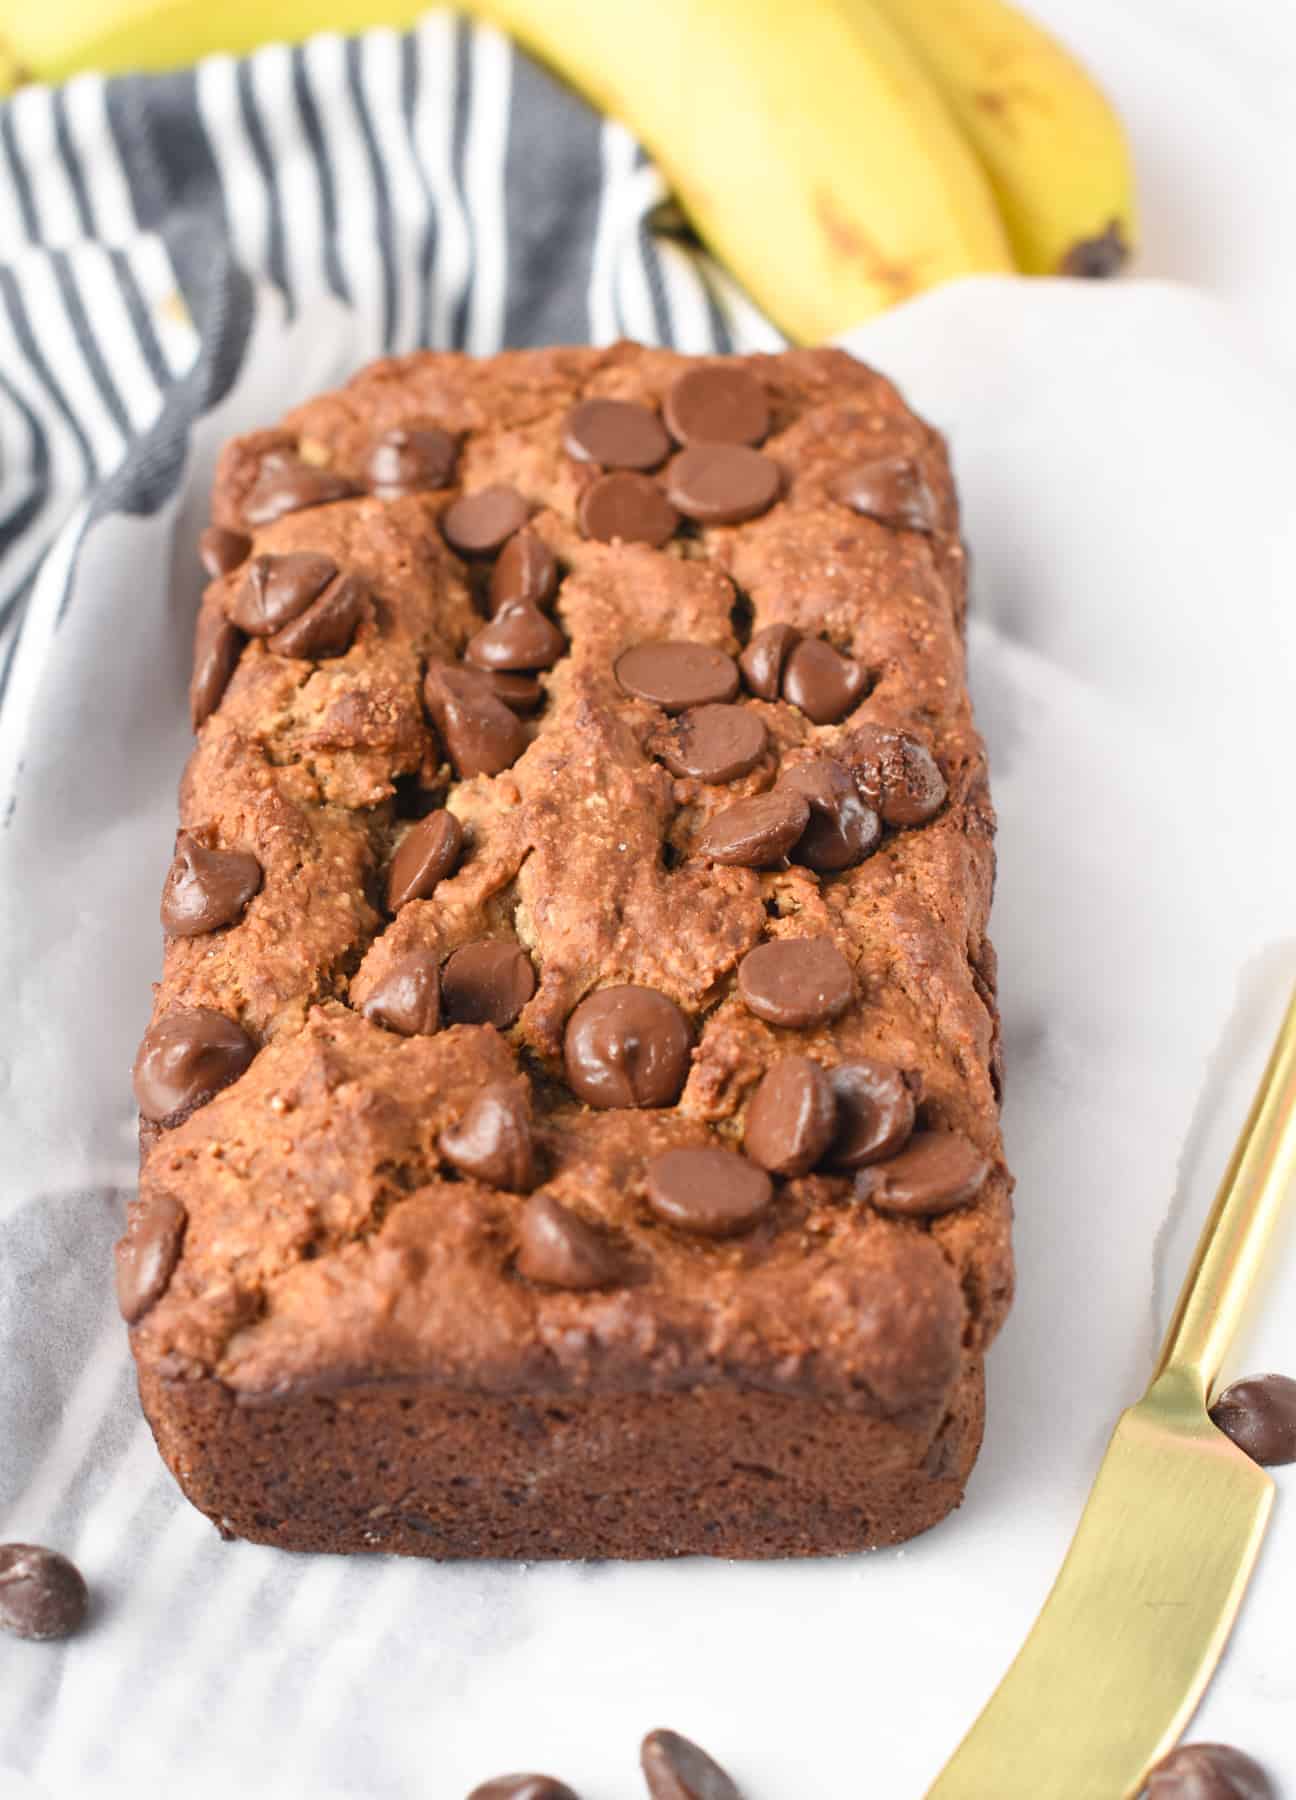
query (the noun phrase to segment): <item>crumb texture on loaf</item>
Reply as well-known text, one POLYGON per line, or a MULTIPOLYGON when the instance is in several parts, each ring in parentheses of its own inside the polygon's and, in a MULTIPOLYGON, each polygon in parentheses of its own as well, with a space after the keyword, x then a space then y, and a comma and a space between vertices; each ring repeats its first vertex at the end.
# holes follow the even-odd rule
POLYGON ((880 376, 836 350, 711 362, 628 345, 470 357, 436 352, 387 361, 226 450, 218 471, 192 694, 198 736, 181 785, 178 855, 167 884, 165 964, 138 1066, 144 1160, 128 1238, 134 1350, 147 1408, 167 1459, 197 1503, 240 1533, 306 1548, 386 1547, 428 1554, 781 1554, 896 1540, 954 1505, 980 1439, 980 1360, 1011 1300, 1010 1181, 1001 1156, 995 962, 985 931, 993 878, 993 811, 964 679, 964 556, 944 446, 880 376), (643 1443, 670 1418, 680 1453, 652 1479, 610 1437, 617 1404, 643 1443), (765 1168, 731 1201, 679 1151, 705 1150, 765 1168), (665 1523, 691 1463, 729 1523, 665 1523), (311 1438, 348 1393, 360 1396, 309 1473, 282 1422, 311 1438), (453 1446, 458 1489, 407 1436, 409 1400, 427 1440, 453 1446), (518 1498, 528 1441, 559 1522, 518 1498), (575 1522, 591 1492, 621 1494, 624 1518, 575 1522), (717 1429, 783 1445, 780 1469, 724 1440, 717 1429), (477 1416, 481 1460, 504 1473, 491 1492, 454 1409, 477 1416), (751 952, 809 942, 821 961, 802 965, 751 952), (387 1471, 363 1480, 361 1418, 387 1471), (939 1162, 957 1138, 962 1189, 939 1162))

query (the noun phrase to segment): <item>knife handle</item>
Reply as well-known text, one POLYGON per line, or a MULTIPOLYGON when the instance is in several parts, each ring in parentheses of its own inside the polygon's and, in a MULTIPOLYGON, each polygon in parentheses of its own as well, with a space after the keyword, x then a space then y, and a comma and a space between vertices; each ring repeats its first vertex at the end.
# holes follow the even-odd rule
POLYGON ((1269 1239, 1296 1177, 1296 995, 1294 991, 1263 1077, 1199 1241, 1158 1359, 1154 1381, 1170 1371, 1188 1378, 1206 1403, 1209 1398, 1259 1275, 1269 1239))

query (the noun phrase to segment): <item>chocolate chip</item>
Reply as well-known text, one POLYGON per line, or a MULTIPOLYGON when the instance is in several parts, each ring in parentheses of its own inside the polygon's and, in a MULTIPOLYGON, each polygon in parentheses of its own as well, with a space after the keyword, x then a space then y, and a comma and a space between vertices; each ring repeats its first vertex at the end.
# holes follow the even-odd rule
POLYGON ((935 1216, 974 1201, 989 1172, 989 1160, 961 1132, 927 1131, 914 1134, 900 1154, 862 1170, 854 1179, 858 1199, 870 1201, 881 1212, 909 1217, 935 1216))
POLYGON ((598 478, 583 491, 578 502, 578 522, 585 537, 604 542, 640 542, 659 548, 671 538, 679 523, 678 515, 660 485, 649 476, 630 471, 616 471, 598 478))
POLYGON ((520 1218, 517 1269, 526 1279, 543 1285, 572 1289, 588 1289, 616 1284, 624 1276, 623 1260, 604 1233, 549 1195, 535 1194, 528 1200, 520 1218))
POLYGON ((429 667, 425 680, 425 699, 457 774, 464 779, 478 774, 495 775, 512 765, 527 747, 526 734, 512 711, 496 695, 488 679, 477 671, 436 663, 429 667))
POLYGON ((501 1776, 476 1787, 467 1800, 578 1800, 578 1796, 565 1784, 552 1777, 540 1774, 526 1773, 501 1776))
POLYGON ((19 1543, 0 1544, 0 1628, 27 1640, 53 1640, 71 1635, 82 1624, 88 1604, 88 1589, 79 1571, 65 1556, 44 1547, 19 1543))
POLYGON ((906 733, 867 722, 853 728, 840 747, 863 798, 891 826, 907 826, 923 823, 939 811, 946 799, 947 785, 930 751, 920 740, 906 733))
POLYGON ((219 612, 204 608, 200 614, 195 636, 194 660, 189 690, 189 697, 192 728, 196 732, 218 707, 239 660, 246 637, 219 612))
POLYGON ((442 1131, 437 1141, 441 1152, 458 1171, 491 1186, 515 1193, 527 1193, 535 1183, 535 1162, 530 1113, 526 1092, 519 1082, 501 1082, 488 1085, 473 1100, 457 1126, 442 1131))
POLYGON ((712 363, 693 366, 675 380, 664 399, 664 416, 670 432, 679 443, 759 444, 769 433, 770 409, 763 385, 749 370, 737 365, 712 363))
POLYGON ((250 635, 268 637, 303 613, 337 575, 337 565, 329 556, 311 552, 290 552, 279 554, 262 554, 252 560, 245 578, 227 607, 227 615, 232 622, 250 635))
POLYGON ((652 1159, 646 1167, 646 1195, 651 1210, 663 1221, 708 1237, 726 1237, 750 1228, 768 1208, 774 1196, 769 1174, 741 1155, 717 1148, 683 1148, 669 1151, 652 1159))
POLYGON ((854 996, 854 983, 850 965, 829 938, 813 938, 769 940, 747 953, 738 968, 738 991, 752 1013, 772 1024, 790 1027, 811 1027, 830 1021, 846 1011, 854 996))
POLYGON ((1263 1769, 1250 1757, 1231 1747, 1215 1744, 1195 1744, 1178 1748, 1156 1766, 1149 1776, 1144 1791, 1147 1800, 1275 1800, 1275 1791, 1263 1769))
POLYGON ((544 701, 544 689, 534 676, 509 672, 491 671, 487 676, 492 693, 517 715, 528 715, 537 711, 544 701))
POLYGON ((722 1768, 693 1742, 673 1731, 656 1730, 644 1738, 641 1748, 641 1765, 652 1800, 743 1800, 739 1789, 722 1768))
POLYGON ((744 1125, 744 1151, 750 1159, 774 1174, 791 1177, 807 1174, 820 1159, 832 1139, 836 1123, 836 1104, 831 1082, 819 1064, 804 1056, 787 1056, 773 1063, 761 1080, 749 1104, 744 1125))
POLYGON ((289 451, 276 449, 263 456, 256 479, 243 504, 243 516, 246 523, 255 526, 267 525, 289 513, 351 497, 359 491, 350 480, 330 470, 308 463, 289 451))
POLYGON ((213 580, 229 574, 246 560, 251 551, 252 541, 246 534, 209 524, 200 535, 198 542, 198 555, 203 569, 213 580))
POLYGON ((509 484, 495 484, 456 499, 441 515, 441 532, 451 548, 463 557, 483 557, 495 554, 512 535, 525 525, 531 510, 524 497, 509 484))
POLYGON ((558 568, 556 558, 542 538, 532 531, 524 529, 515 533, 503 547, 491 571, 490 594, 492 612, 513 603, 524 602, 544 608, 552 598, 558 585, 558 568))
POLYGON ((816 725, 835 723, 846 715, 864 695, 867 684, 866 672, 860 663, 843 655, 821 638, 803 638, 791 651, 783 668, 782 697, 802 710, 816 725))
POLYGON ((779 788, 738 801, 712 817, 699 834, 695 846, 697 853, 719 863, 756 868, 775 867, 802 837, 811 817, 807 799, 789 789, 779 788))
POLYGON ((448 1022, 456 1024, 491 1024, 503 1030, 514 1023, 535 992, 537 984, 534 968, 528 956, 515 942, 488 938, 462 946, 449 957, 442 971, 442 990, 448 1022))
POLYGON ((691 1051, 691 1030, 682 1012, 668 997, 648 987, 622 985, 602 989, 586 997, 571 1014, 565 1031, 564 1056, 568 1084, 579 1098, 594 1108, 650 1108, 674 1105, 685 1082, 691 1051))
POLYGON ((801 633, 788 623, 776 623, 765 627, 755 633, 739 658, 740 668, 749 691, 756 697, 772 702, 779 698, 783 669, 793 647, 800 641, 801 633))
POLYGON ((132 1207, 126 1232, 116 1245, 116 1288, 120 1314, 130 1326, 142 1319, 165 1293, 179 1258, 187 1221, 186 1209, 171 1195, 162 1191, 132 1207))
POLYGON ((164 884, 160 911, 163 929, 174 937, 197 936, 235 922, 262 885, 262 868, 257 858, 251 853, 208 849, 188 832, 181 832, 177 838, 175 856, 164 884))
POLYGON ((366 462, 366 479, 369 490, 383 499, 393 499, 417 492, 441 489, 452 483, 458 453, 457 441, 452 434, 431 421, 417 421, 387 430, 372 445, 366 462))
POLYGON ((304 612, 268 639, 268 650, 277 655, 304 660, 325 660, 346 654, 366 609, 367 593, 362 583, 353 575, 345 575, 336 581, 304 612))
POLYGON ((837 1129, 826 1160, 834 1167, 852 1171, 895 1155, 910 1138, 915 1119, 915 1094, 913 1085, 900 1069, 871 1059, 861 1058, 836 1066, 829 1075, 837 1107, 837 1129))
POLYGON ((738 690, 738 671, 733 659, 725 652, 701 644, 677 641, 641 644, 622 653, 615 663, 616 678, 625 692, 654 704, 673 714, 703 704, 732 701, 738 690))
POLYGON ((427 950, 415 950, 400 958, 371 991, 361 1007, 362 1015, 372 1023, 403 1036, 433 1035, 437 1030, 440 1022, 440 984, 439 961, 435 953, 427 950))
POLYGON ((606 397, 593 397, 577 403, 568 411, 563 424, 563 445, 571 457, 608 468, 647 471, 657 468, 670 453, 671 442, 657 414, 645 405, 606 397))
POLYGON ((512 602, 498 608, 491 620, 469 640, 464 653, 468 661, 486 670, 529 672, 552 667, 565 652, 567 645, 562 633, 545 614, 530 602, 512 602))
POLYGON ((144 1119, 160 1123, 175 1122, 211 1099, 216 1093, 239 1078, 256 1055, 256 1043, 236 1021, 207 1007, 174 1010, 156 1021, 143 1037, 133 1068, 133 1088, 144 1119))
POLYGON ((671 502, 684 516, 704 524, 719 525, 743 522, 764 513, 778 498, 781 486, 781 472, 777 463, 761 452, 739 444, 695 443, 674 457, 666 472, 666 491, 671 502))
POLYGON ((889 526, 929 533, 936 527, 936 501, 919 468, 907 457, 891 455, 852 465, 829 482, 829 496, 860 514, 871 517, 889 526))
POLYGON ((780 775, 779 789, 801 794, 810 806, 810 819, 805 831, 790 853, 793 860, 822 873, 834 873, 856 866, 877 848, 883 831, 877 813, 864 805, 848 769, 833 758, 820 757, 788 765, 780 775))
POLYGON ((678 776, 718 783, 730 782, 749 772, 759 762, 767 743, 767 732, 756 713, 737 705, 712 703, 690 708, 678 718, 660 752, 667 766, 678 776))
POLYGON ((464 834, 458 818, 445 808, 429 814, 413 826, 403 839, 389 866, 387 889, 387 908, 393 914, 410 900, 428 898, 439 882, 449 875, 458 862, 463 848, 464 834))
POLYGON ((1210 1409, 1210 1415, 1215 1424, 1252 1459, 1266 1467, 1296 1462, 1296 1380, 1275 1373, 1239 1380, 1225 1390, 1210 1409))

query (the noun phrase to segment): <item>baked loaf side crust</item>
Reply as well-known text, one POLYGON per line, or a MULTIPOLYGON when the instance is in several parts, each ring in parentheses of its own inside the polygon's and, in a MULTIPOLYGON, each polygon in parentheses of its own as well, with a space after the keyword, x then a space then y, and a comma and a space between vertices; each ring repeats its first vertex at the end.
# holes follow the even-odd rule
MULTIPOLYGON (((661 547, 586 536, 599 467, 571 450, 571 408, 596 395, 662 409, 691 358, 624 345, 471 358, 434 352, 382 363, 224 453, 212 518, 256 557, 312 554, 355 582, 339 642, 236 635, 181 786, 181 828, 209 851, 255 859, 257 890, 217 927, 168 935, 152 1028, 201 1007, 246 1033, 246 1064, 211 1097, 143 1123, 141 1184, 122 1256, 142 1398, 165 1458, 188 1495, 228 1533, 297 1548, 519 1557, 815 1554, 903 1540, 957 1505, 981 1437, 983 1356, 1011 1301, 1010 1184, 1000 1147, 994 960, 985 932, 993 875, 993 813, 964 679, 964 557, 944 446, 879 375, 834 350, 734 360, 760 383, 772 414, 760 450, 780 471, 779 497, 741 523, 686 523, 661 547), (796 1055, 831 1071, 863 1059, 903 1073, 918 1097, 918 1128, 968 1145, 985 1178, 945 1210, 893 1206, 875 1176, 819 1158, 723 1235, 669 1215, 651 1192, 655 1160, 675 1149, 742 1149, 754 1092, 771 1066, 796 1055), (454 552, 448 507, 497 483, 519 492, 562 577, 547 607, 564 640, 513 760, 497 773, 464 774, 428 710, 427 671, 456 667, 485 623, 492 557, 454 552), (725 781, 671 771, 679 724, 616 675, 625 651, 672 640, 738 656, 776 624, 831 647, 860 671, 860 694, 828 724, 786 697, 736 696, 766 734, 755 764, 725 781), (932 753, 946 794, 932 817, 882 827, 878 846, 841 871, 782 856, 762 868, 709 855, 735 802, 783 789, 796 766, 831 759, 869 789, 867 748, 881 728, 932 753), (674 1104, 599 1109, 574 1094, 564 1037, 582 999, 628 983, 677 1006, 692 1045, 674 1104), (827 939, 850 967, 850 1005, 805 1025, 771 1022, 746 1002, 738 971, 759 944, 827 939), (448 957, 483 940, 524 951, 536 985, 511 1024, 447 1023, 448 957), (509 1185, 475 1177, 445 1149, 484 1090, 514 1095, 530 1116, 534 1173, 509 1185), (523 1245, 532 1187, 602 1246, 591 1286, 533 1278, 523 1245), (391 908, 391 862, 417 819, 446 806, 463 829, 458 862, 428 893, 391 908), (456 442, 447 486, 376 482, 375 443, 432 424, 456 442), (381 999, 416 956, 442 974, 439 1030, 389 1029, 381 999), (903 472, 905 504, 850 503, 858 470, 903 472), (273 513, 276 457, 314 502, 273 513)), ((248 560, 232 561, 203 598, 200 646, 248 615, 248 560)))

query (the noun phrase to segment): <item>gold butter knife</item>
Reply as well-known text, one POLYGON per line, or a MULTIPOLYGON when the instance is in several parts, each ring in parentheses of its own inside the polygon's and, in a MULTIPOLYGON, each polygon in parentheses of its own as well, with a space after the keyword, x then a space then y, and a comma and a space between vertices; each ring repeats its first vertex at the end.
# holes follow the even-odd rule
POLYGON ((1266 1246, 1296 1174, 1296 993, 1200 1240, 1147 1393, 1118 1422, 1061 1572, 1031 1632, 995 1693, 928 1795, 928 1800, 1128 1800, 1183 1731, 1225 1646, 1258 1554, 1275 1495, 1272 1480, 1213 1425, 1206 1411, 1222 1364, 1261 1268, 1266 1246))

